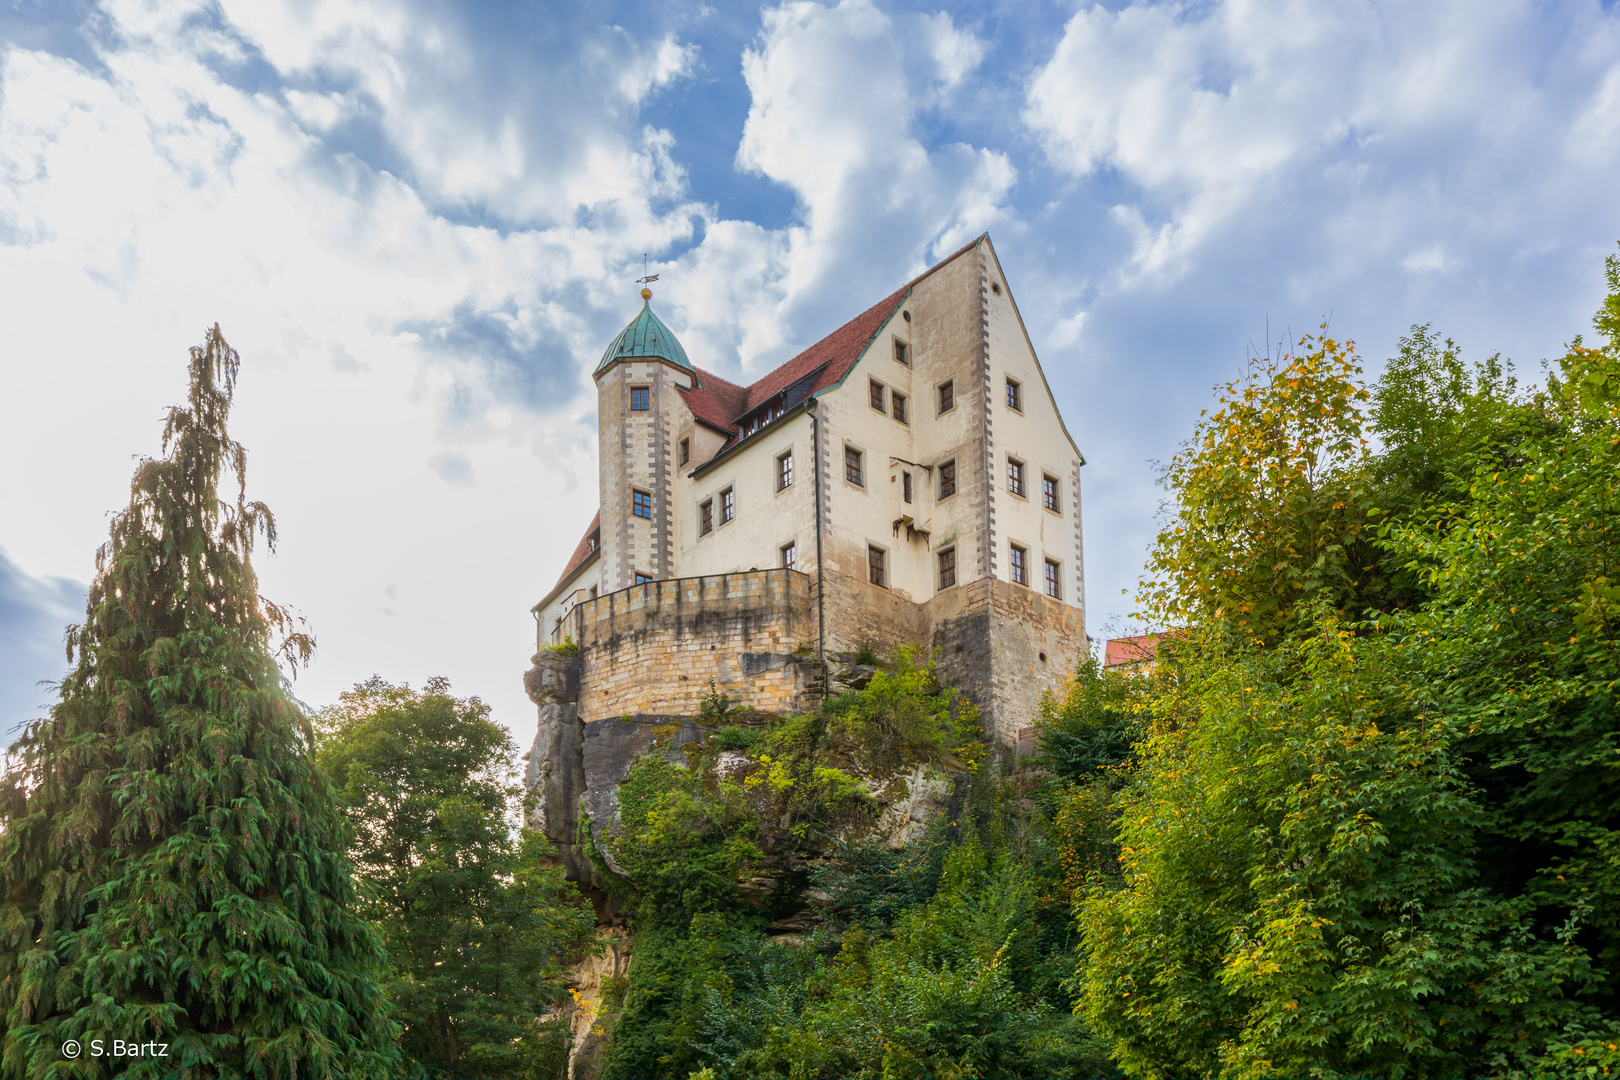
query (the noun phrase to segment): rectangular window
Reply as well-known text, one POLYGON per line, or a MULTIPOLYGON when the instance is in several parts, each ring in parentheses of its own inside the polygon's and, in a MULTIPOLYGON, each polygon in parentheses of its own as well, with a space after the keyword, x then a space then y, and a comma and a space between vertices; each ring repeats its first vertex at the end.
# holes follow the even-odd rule
POLYGON ((780 566, 791 570, 796 569, 796 543, 790 542, 780 548, 780 566))
POLYGON ((1027 550, 1017 545, 1010 545, 1010 576, 1013 583, 1028 586, 1027 550))
POLYGON ((913 502, 912 491, 912 475, 908 470, 902 473, 902 492, 904 502, 909 503, 913 502))
POLYGON ((1059 563, 1048 558, 1045 562, 1045 591, 1048 596, 1061 599, 1061 572, 1059 563))
POLYGON ((940 589, 951 587, 956 584, 956 556, 954 548, 938 553, 938 580, 940 589))
POLYGON ((1008 462, 1008 490, 1014 494, 1020 496, 1026 495, 1025 476, 1025 467, 1023 463, 1009 457, 1008 462))
POLYGON ((719 493, 720 505, 720 524, 726 524, 733 520, 735 512, 734 501, 734 488, 728 487, 719 493))
POLYGON ((598 586, 592 585, 589 590, 589 595, 590 599, 596 599, 598 595, 598 586))
POLYGON ((690 438, 682 438, 679 443, 679 464, 684 465, 688 463, 690 459, 690 438))
POLYGON ((793 483, 793 457, 791 451, 779 455, 776 459, 776 489, 781 491, 793 483))
POLYGON ((886 552, 882 549, 875 546, 868 546, 869 581, 873 584, 887 589, 886 560, 886 552))
POLYGON ((885 413, 885 389, 882 383, 872 380, 869 384, 869 401, 872 408, 885 413))
POLYGON ((700 536, 710 533, 713 527, 713 499, 703 501, 700 505, 700 513, 699 532, 700 536))
POLYGON ((650 575, 644 574, 640 572, 635 572, 634 577, 634 581, 635 585, 640 585, 651 582, 655 579, 650 575))
POLYGON ((1045 509, 1055 512, 1060 512, 1059 483, 1056 477, 1043 474, 1043 504, 1045 509))
POLYGON ((955 494, 957 486, 956 464, 954 460, 942 464, 939 468, 939 498, 943 499, 955 494))
POLYGON ((938 410, 940 414, 949 411, 954 407, 954 381, 947 381, 938 387, 938 410))
POLYGON ((650 520, 653 516, 653 498, 651 493, 634 489, 632 499, 632 515, 650 520))
POLYGON ((909 365, 910 361, 909 348, 907 343, 895 338, 894 345, 894 356, 895 360, 903 364, 909 365))
POLYGON ((907 409, 907 397, 897 392, 891 392, 891 412, 894 419, 902 423, 909 423, 907 409))
POLYGON ((864 486, 863 471, 863 455, 861 451, 850 447, 845 447, 846 479, 853 484, 864 486))
POLYGON ((1006 381, 1006 400, 1008 408, 1022 412, 1021 383, 1009 377, 1006 381))
POLYGON ((631 398, 631 410, 636 411, 647 411, 649 407, 650 387, 633 387, 630 392, 631 398))

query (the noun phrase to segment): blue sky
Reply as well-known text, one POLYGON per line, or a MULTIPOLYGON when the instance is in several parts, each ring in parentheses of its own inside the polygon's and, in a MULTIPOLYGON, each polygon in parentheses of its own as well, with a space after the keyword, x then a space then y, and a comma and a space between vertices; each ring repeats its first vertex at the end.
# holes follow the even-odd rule
POLYGON ((529 605, 548 589, 596 504, 591 363, 634 310, 644 251, 661 278, 655 303, 699 365, 751 379, 981 231, 990 230, 1062 410, 1090 463, 1083 476, 1090 627, 1101 635, 1125 612, 1161 500, 1151 462, 1171 456, 1211 394, 1256 349, 1329 320, 1376 372, 1411 323, 1432 323, 1476 357, 1500 350, 1529 374, 1590 324, 1604 257, 1620 238, 1620 14, 1610 2, 1286 0, 1081 5, 1049 3, 522 4, 339 0, 173 3, 0 1, 0 448, 12 464, 0 481, 0 728, 38 715, 61 668, 60 643, 138 454, 156 453, 162 409, 182 396, 185 350, 216 320, 245 358, 233 431, 250 449, 249 489, 280 517, 281 550, 259 560, 265 593, 308 616, 321 647, 298 692, 316 705, 371 673, 415 683, 442 672, 526 739, 534 723, 519 680, 533 641, 529 605))

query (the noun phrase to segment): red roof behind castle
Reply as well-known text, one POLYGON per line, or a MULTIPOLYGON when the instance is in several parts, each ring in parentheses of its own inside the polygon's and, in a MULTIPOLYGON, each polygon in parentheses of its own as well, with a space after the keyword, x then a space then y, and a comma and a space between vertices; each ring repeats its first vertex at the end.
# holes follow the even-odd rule
POLYGON ((1161 633, 1156 633, 1108 640, 1105 647, 1104 666, 1108 668, 1124 665, 1139 664, 1154 661, 1156 657, 1158 644, 1166 635, 1161 633))

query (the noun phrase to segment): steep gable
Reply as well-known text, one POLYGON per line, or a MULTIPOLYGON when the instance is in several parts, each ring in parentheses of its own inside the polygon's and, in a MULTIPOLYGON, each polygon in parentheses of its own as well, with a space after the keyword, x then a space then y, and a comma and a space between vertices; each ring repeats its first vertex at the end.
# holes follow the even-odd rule
POLYGON ((814 395, 841 382, 917 284, 988 239, 987 233, 938 262, 877 303, 745 388, 696 368, 698 386, 680 391, 695 419, 730 436, 715 456, 723 455, 746 438, 739 425, 747 415, 800 382, 814 376, 803 396, 814 395))

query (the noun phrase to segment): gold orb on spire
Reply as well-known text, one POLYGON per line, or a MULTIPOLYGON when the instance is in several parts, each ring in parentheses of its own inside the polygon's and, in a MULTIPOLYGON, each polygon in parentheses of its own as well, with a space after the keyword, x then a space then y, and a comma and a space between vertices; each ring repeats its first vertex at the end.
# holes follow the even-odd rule
POLYGON ((649 287, 644 286, 640 293, 641 297, 644 301, 650 301, 652 293, 649 287))

